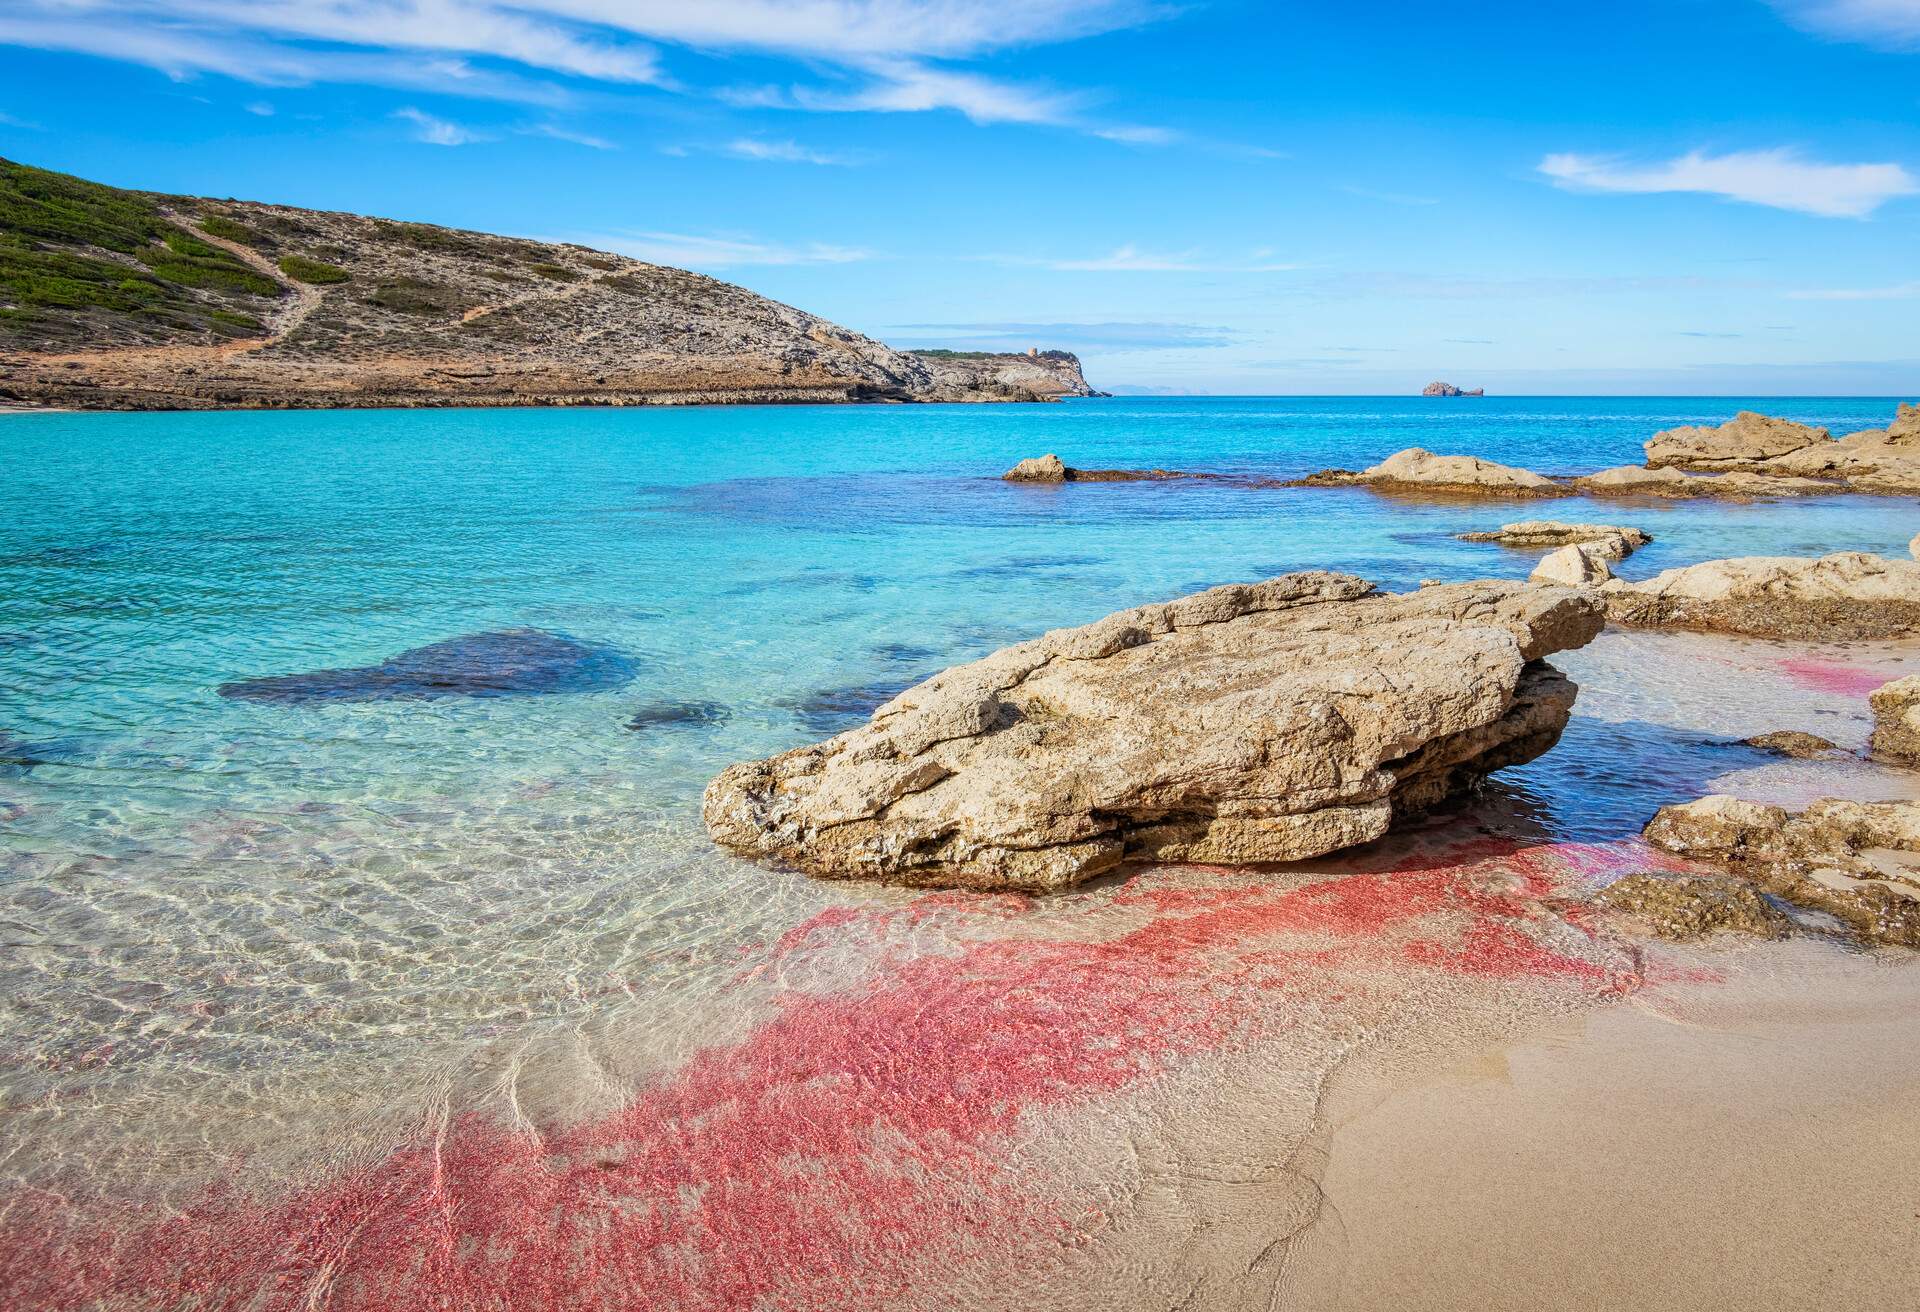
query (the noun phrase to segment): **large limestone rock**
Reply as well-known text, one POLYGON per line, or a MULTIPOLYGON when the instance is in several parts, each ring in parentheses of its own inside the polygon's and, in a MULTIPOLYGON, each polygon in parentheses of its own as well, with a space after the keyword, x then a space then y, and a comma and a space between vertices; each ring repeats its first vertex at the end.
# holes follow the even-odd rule
POLYGON ((1920 801, 1865 803, 1823 798, 1796 816, 1782 808, 1716 794, 1687 804, 1662 807, 1642 835, 1652 845, 1689 857, 1712 861, 1792 904, 1838 917, 1864 942, 1920 947, 1920 801))
POLYGON ((1045 635, 935 676, 880 708, 868 724, 823 742, 727 769, 708 786, 703 814, 714 840, 739 854, 780 861, 820 877, 865 877, 913 884, 1038 891, 1066 888, 1128 860, 1248 863, 1301 860, 1380 837, 1394 819, 1438 803, 1492 770, 1529 760, 1553 746, 1569 716, 1576 688, 1542 658, 1591 640, 1604 620, 1596 593, 1505 582, 1455 584, 1384 596, 1353 576, 1314 572, 1212 590, 1045 635))
POLYGON ((1667 571, 1639 583, 1608 582, 1604 590, 1610 619, 1625 626, 1702 630, 1801 640, 1887 638, 1920 632, 1920 561, 1881 558, 1867 553, 1839 553, 1815 559, 1795 557, 1752 557, 1717 560, 1667 571))
POLYGON ((1908 676, 1888 683, 1871 694, 1869 699, 1874 721, 1870 747, 1876 755, 1900 762, 1920 763, 1920 676, 1908 676))
POLYGON ((1696 426, 1680 427, 1655 434, 1644 446, 1650 470, 1670 467, 1709 472, 1748 465, 1794 452, 1810 445, 1831 441, 1828 431, 1747 411, 1741 411, 1730 421, 1717 427, 1696 426))
POLYGON ((1022 459, 1003 475, 1004 480, 1021 482, 1058 483, 1066 481, 1068 474, 1067 466, 1057 454, 1050 453, 1042 456, 1022 459))
POLYGON ((1741 501, 1772 497, 1846 493, 1846 485, 1783 474, 1760 474, 1743 470, 1711 475, 1691 475, 1674 468, 1649 469, 1636 466, 1620 466, 1573 478, 1568 486, 1576 493, 1596 497, 1723 498, 1741 501))
POLYGON ((1360 472, 1326 470, 1299 481, 1307 485, 1364 485, 1383 491, 1422 495, 1515 497, 1522 498, 1557 497, 1569 494, 1562 485, 1531 471, 1463 455, 1438 455, 1421 448, 1407 448, 1360 472))
POLYGON ((1602 545, 1578 543, 1556 549, 1542 559, 1530 574, 1530 581, 1577 586, 1597 586, 1611 581, 1614 577, 1608 563, 1609 555, 1602 545))
POLYGON ((1508 523, 1496 531, 1471 532, 1458 535, 1463 541, 1496 543, 1517 548, 1589 545, 1606 558, 1616 560, 1624 558, 1653 540, 1650 534, 1636 528, 1610 525, 1537 520, 1508 523))

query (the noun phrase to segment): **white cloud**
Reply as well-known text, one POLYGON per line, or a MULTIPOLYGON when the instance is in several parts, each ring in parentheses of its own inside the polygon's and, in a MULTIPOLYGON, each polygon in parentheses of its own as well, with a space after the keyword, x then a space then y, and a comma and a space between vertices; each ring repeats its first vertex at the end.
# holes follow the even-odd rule
POLYGON ((847 165, 859 162, 852 156, 818 151, 793 141, 769 141, 743 137, 730 142, 721 148, 722 152, 736 158, 755 161, 823 165, 847 165))
POLYGON ((1180 140, 1180 134, 1168 128, 1146 126, 1115 126, 1111 127, 1097 127, 1090 130, 1093 136, 1124 144, 1151 145, 1168 145, 1180 140))
POLYGON ((1901 49, 1920 48, 1920 0, 1772 0, 1773 5, 1791 22, 1805 30, 1827 37, 1901 49))
POLYGON ((1538 169, 1567 189, 1634 193, 1689 192, 1717 195, 1749 203, 1829 217, 1864 218, 1888 200, 1920 192, 1920 184, 1904 167, 1893 163, 1828 164, 1804 159, 1791 150, 1775 149, 1710 156, 1698 150, 1664 163, 1634 166, 1614 159, 1567 153, 1546 156, 1538 169))
POLYGON ((870 251, 815 242, 797 246, 766 242, 740 235, 713 236, 650 231, 589 234, 568 239, 654 263, 697 269, 721 269, 748 266, 825 264, 845 264, 873 258, 870 251))
POLYGON ((795 86, 791 94, 794 107, 822 111, 922 112, 953 109, 977 123, 1065 124, 1074 119, 1086 97, 1007 83, 970 73, 945 70, 909 61, 887 60, 863 66, 873 78, 863 87, 850 91, 795 86))
POLYGON ((1791 299, 1815 301, 1871 301, 1920 299, 1920 280, 1876 288, 1836 289, 1799 291, 1788 293, 1791 299))
POLYGON ((573 131, 552 123, 538 123, 517 129, 521 134, 539 136, 600 150, 618 150, 617 144, 604 138, 573 131))
POLYGON ((395 111, 394 117, 408 121, 415 125, 415 139, 424 143, 452 147, 487 140, 485 136, 459 124, 442 119, 411 106, 395 111))

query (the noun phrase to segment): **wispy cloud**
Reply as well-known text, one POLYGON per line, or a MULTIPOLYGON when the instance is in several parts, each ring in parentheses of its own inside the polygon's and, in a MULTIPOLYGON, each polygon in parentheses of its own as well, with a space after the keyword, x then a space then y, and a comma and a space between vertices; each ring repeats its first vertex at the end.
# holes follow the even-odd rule
POLYGON ((760 162, 795 163, 829 166, 845 166, 861 162, 861 158, 850 154, 842 154, 817 150, 791 140, 771 141, 754 138, 740 138, 727 143, 720 148, 721 152, 735 158, 760 162))
POLYGON ((1182 139, 1182 134, 1164 127, 1118 125, 1089 129, 1092 136, 1123 144, 1160 146, 1172 144, 1182 139))
POLYGON ((1225 347, 1236 341, 1227 328, 1153 321, 1112 321, 1094 322, 1058 321, 1044 322, 926 323, 895 325, 893 332, 939 336, 912 339, 916 345, 948 345, 1023 349, 1029 345, 1056 345, 1134 350, 1225 347))
POLYGON ((523 135, 539 136, 599 150, 615 150, 619 148, 617 144, 604 138, 572 130, 560 125, 551 123, 538 123, 524 126, 516 130, 523 135))
POLYGON ((22 119, 4 112, 0 112, 0 126, 32 131, 45 131, 44 127, 38 123, 22 119))
POLYGON ((244 106, 245 111, 252 115, 260 117, 273 117, 276 112, 275 108, 272 104, 262 101, 253 101, 244 106))
POLYGON ((394 117, 414 124, 414 139, 424 143, 452 147, 488 140, 487 136, 456 123, 435 116, 413 107, 405 107, 394 112, 394 117))
POLYGON ((1920 192, 1920 183, 1903 167, 1894 163, 1829 164, 1804 159, 1789 149, 1774 149, 1709 156, 1699 150, 1663 163, 1635 165, 1612 158, 1567 153, 1547 155, 1538 170, 1566 189, 1608 192, 1641 193, 1688 192, 1715 195, 1744 202, 1827 217, 1864 218, 1889 200, 1920 192))
POLYGON ((872 252, 863 249, 820 243, 794 245, 770 242, 739 234, 705 235, 650 231, 628 231, 575 235, 567 239, 655 263, 697 269, 720 269, 753 266, 825 264, 846 264, 874 258, 872 252))
POLYGON ((986 258, 995 263, 1041 267, 1059 271, 1088 272, 1268 273, 1294 271, 1304 266, 1274 261, 1268 251, 1256 251, 1248 258, 1237 260, 1211 258, 1198 251, 1158 252, 1127 243, 1102 256, 1050 258, 1015 255, 995 255, 986 258))
POLYGON ((1738 332, 1724 331, 1684 330, 1677 330, 1675 335, 1699 339, 1713 339, 1717 340, 1742 338, 1744 334, 1738 332))
POLYGON ((861 65, 870 78, 863 86, 848 90, 798 85, 790 91, 791 107, 823 112, 918 112, 951 109, 980 124, 1006 123, 1064 125, 1072 122, 1088 101, 1084 93, 1067 93, 994 79, 974 73, 944 69, 912 61, 884 60, 861 65))
POLYGON ((1880 287, 1841 289, 1807 290, 1789 292, 1790 299, 1814 301, 1874 301, 1920 299, 1920 280, 1880 287))
POLYGON ((1773 6, 1789 21, 1805 30, 1833 39, 1859 42, 1895 49, 1920 49, 1920 4, 1912 0, 1772 0, 1773 6))

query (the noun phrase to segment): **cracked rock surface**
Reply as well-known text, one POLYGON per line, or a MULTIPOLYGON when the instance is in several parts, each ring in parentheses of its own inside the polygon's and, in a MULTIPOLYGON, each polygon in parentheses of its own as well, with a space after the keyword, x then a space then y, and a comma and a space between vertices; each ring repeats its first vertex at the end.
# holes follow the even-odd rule
POLYGON ((1255 863, 1301 860, 1378 838, 1397 817, 1421 812, 1497 769, 1534 759, 1559 740, 1577 689, 1542 658, 1589 642, 1603 625, 1603 605, 1592 590, 1485 581, 1382 595, 1356 576, 1306 571, 1120 612, 1086 626, 1055 631, 937 675, 882 706, 868 724, 823 742, 726 769, 707 788, 703 813, 713 839, 737 854, 782 862, 819 877, 1036 892, 1067 888, 1129 860, 1255 863))

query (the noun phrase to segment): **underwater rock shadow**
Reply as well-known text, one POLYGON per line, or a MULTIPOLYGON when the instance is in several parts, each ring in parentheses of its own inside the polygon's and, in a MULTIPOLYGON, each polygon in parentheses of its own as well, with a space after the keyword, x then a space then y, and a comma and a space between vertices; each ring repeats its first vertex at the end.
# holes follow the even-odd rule
POLYGON ((876 711, 900 693, 926 680, 933 674, 928 671, 911 676, 841 687, 817 689, 810 693, 776 700, 775 705, 792 712, 808 730, 823 737, 830 737, 862 724, 876 711))
POLYGON ((697 701, 655 701, 642 706, 624 724, 628 730, 641 732, 659 729, 689 729, 727 724, 732 718, 731 710, 719 702, 697 701))
POLYGON ((374 666, 328 669, 223 683, 216 691, 224 698, 280 705, 295 705, 597 692, 622 687, 637 677, 638 663, 617 649, 584 643, 566 636, 535 629, 511 629, 462 636, 408 650, 374 666))

